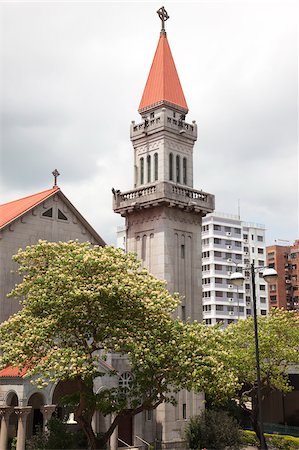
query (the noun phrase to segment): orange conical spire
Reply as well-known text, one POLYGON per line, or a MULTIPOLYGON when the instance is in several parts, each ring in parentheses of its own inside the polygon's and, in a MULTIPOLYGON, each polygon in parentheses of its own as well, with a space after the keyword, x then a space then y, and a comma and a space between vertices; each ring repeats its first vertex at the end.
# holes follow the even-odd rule
POLYGON ((139 107, 138 111, 141 112, 150 108, 158 104, 167 103, 180 107, 186 112, 188 112, 188 108, 175 65, 167 39, 166 32, 162 30, 147 81, 139 107))

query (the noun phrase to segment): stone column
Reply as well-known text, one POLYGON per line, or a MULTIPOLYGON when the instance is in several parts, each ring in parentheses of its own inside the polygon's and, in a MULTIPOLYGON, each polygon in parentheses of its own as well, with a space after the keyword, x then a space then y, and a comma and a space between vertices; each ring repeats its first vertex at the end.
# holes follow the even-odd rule
MULTIPOLYGON (((117 450, 118 448, 118 426, 117 426, 112 434, 110 438, 110 450, 117 450)), ((113 414, 111 414, 111 423, 113 422, 115 415, 113 414)), ((122 443, 121 445, 123 445, 122 443)))
POLYGON ((26 432, 26 425, 27 417, 30 413, 32 409, 32 406, 28 406, 26 407, 15 407, 15 413, 17 414, 18 418, 17 442, 16 449, 17 450, 25 450, 26 432))
POLYGON ((43 415, 43 427, 46 432, 47 430, 47 426, 48 422, 51 418, 53 413, 55 412, 56 406, 57 405, 43 405, 40 409, 43 415))
POLYGON ((14 408, 9 406, 1 406, 0 409, 1 424, 0 437, 0 449, 7 450, 8 436, 9 418, 11 414, 14 410, 14 408))

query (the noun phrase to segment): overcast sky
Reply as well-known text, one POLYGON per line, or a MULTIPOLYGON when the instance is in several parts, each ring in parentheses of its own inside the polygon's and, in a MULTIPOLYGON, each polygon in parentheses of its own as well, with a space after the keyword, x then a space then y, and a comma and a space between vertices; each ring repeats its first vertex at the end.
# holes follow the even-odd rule
MULTIPOLYGON (((141 120, 137 110, 159 37, 160 23, 156 11, 163 2, 13 2, 1 2, 0 46, 1 172, 1 204, 52 187, 52 169, 57 168, 61 174, 58 181, 62 190, 107 243, 115 243, 116 228, 124 219, 113 213, 111 187, 122 190, 133 189, 133 150, 129 137, 130 120, 141 120)), ((194 187, 216 195, 216 211, 237 214, 239 198, 242 220, 266 224, 268 245, 276 239, 293 240, 298 237, 298 54, 298 8, 296 2, 280 1, 209 1, 163 3, 171 18, 166 23, 167 34, 189 109, 187 121, 197 120, 199 136, 194 153, 194 187)))

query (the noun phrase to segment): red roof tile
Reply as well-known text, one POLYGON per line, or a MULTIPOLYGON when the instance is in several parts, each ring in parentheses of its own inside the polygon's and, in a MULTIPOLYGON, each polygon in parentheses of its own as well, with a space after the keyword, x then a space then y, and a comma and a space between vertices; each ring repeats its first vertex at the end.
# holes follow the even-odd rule
POLYGON ((25 369, 20 370, 18 367, 15 367, 9 366, 1 370, 0 371, 0 377, 22 377, 26 374, 27 370, 25 369))
POLYGON ((2 205, 0 205, 0 228, 8 224, 23 214, 51 196, 56 192, 60 190, 58 186, 53 187, 53 188, 37 193, 33 195, 16 200, 2 205))
POLYGON ((155 104, 165 101, 178 106, 188 111, 188 107, 184 95, 175 65, 167 39, 166 33, 161 33, 150 71, 139 107, 139 112, 155 104))

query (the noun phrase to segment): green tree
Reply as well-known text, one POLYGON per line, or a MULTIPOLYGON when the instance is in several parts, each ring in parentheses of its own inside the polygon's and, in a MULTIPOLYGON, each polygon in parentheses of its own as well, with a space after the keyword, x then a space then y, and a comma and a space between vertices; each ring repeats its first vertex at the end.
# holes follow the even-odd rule
MULTIPOLYGON (((290 365, 299 363, 299 317, 295 312, 278 309, 273 309, 268 316, 258 316, 258 327, 260 362, 262 393, 263 397, 272 390, 279 390, 285 393, 290 392, 292 388, 289 383, 288 368, 290 365)), ((258 424, 258 412, 256 373, 256 365, 254 331, 253 319, 249 318, 246 320, 241 320, 237 323, 229 326, 223 331, 223 338, 229 354, 229 360, 230 367, 238 380, 239 388, 236 393, 239 404, 243 410, 249 413, 254 431, 260 440, 258 424), (252 410, 247 406, 252 399, 252 410)))
POLYGON ((70 242, 66 243, 49 243, 41 241, 36 245, 19 251, 14 258, 20 265, 20 273, 25 277, 9 296, 22 297, 22 309, 0 327, 0 349, 2 353, 2 366, 12 365, 28 369, 27 376, 36 375, 35 381, 41 388, 49 382, 75 380, 77 384, 77 395, 72 398, 75 411, 75 418, 86 435, 91 449, 101 448, 108 440, 124 414, 136 415, 142 411, 156 408, 161 402, 175 402, 175 392, 182 388, 212 391, 217 389, 217 397, 228 396, 235 388, 236 377, 227 369, 228 354, 222 344, 221 334, 218 328, 210 328, 198 323, 185 323, 171 318, 171 314, 178 305, 179 297, 170 295, 163 282, 156 279, 143 269, 133 254, 124 254, 121 250, 110 247, 93 247, 87 243, 70 242), (96 395, 93 391, 93 379, 102 375, 99 362, 110 352, 118 352, 128 357, 133 377, 129 390, 117 387, 105 390, 96 395), (105 415, 113 412, 115 419, 101 440, 95 436, 91 426, 91 420, 95 410, 99 410, 105 415))

